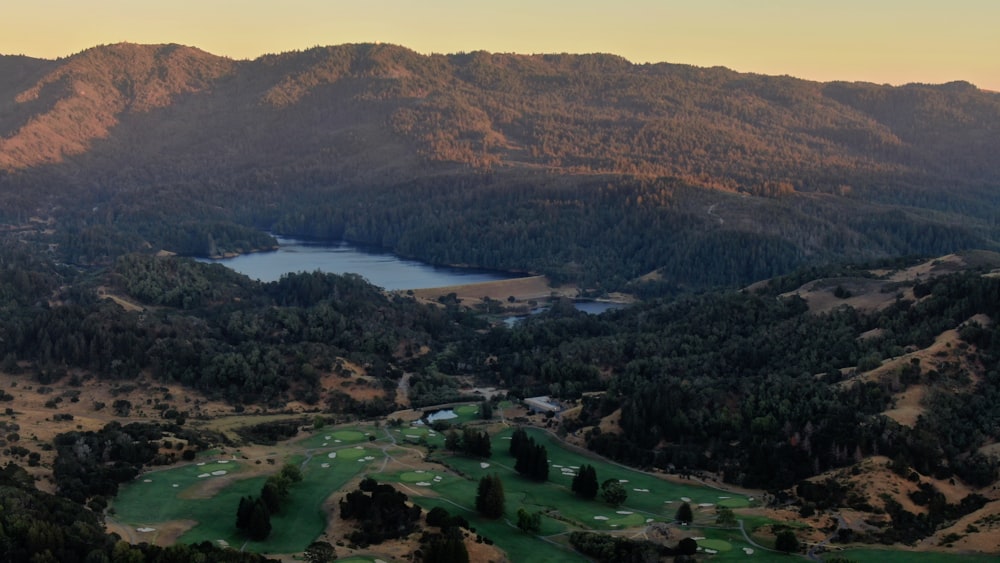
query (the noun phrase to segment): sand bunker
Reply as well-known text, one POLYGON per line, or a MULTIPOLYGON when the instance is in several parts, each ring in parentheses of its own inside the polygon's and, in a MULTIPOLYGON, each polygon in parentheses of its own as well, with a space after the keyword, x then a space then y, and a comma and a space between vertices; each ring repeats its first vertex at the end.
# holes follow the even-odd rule
POLYGON ((608 520, 608 517, 606 516, 597 515, 599 516, 594 516, 594 519, 597 520, 605 521, 608 520))
POLYGON ((225 470, 218 470, 211 472, 211 475, 215 476, 219 476, 227 474, 227 471, 225 470))
POLYGON ((624 510, 621 510, 616 512, 616 513, 622 515, 630 515, 634 513, 631 511, 624 510))
POLYGON ((208 473, 203 473, 198 475, 198 478, 206 478, 212 476, 208 473))
POLYGON ((690 502, 691 500, 691 498, 687 497, 681 497, 681 499, 680 500, 684 502, 690 502))
POLYGON ((143 527, 135 529, 139 532, 145 533, 155 531, 155 528, 147 527, 143 527))
POLYGON ((337 453, 336 452, 332 452, 328 454, 328 458, 333 459, 337 457, 337 453))
POLYGON ((480 462, 480 467, 483 469, 490 467, 490 464, 486 462, 480 462))
POLYGON ((422 481, 421 482, 417 482, 416 485, 419 486, 426 487, 431 486, 431 483, 430 482, 422 481))
POLYGON ((322 466, 320 467, 325 468, 329 468, 330 466, 330 464, 328 463, 324 463, 320 465, 322 466))

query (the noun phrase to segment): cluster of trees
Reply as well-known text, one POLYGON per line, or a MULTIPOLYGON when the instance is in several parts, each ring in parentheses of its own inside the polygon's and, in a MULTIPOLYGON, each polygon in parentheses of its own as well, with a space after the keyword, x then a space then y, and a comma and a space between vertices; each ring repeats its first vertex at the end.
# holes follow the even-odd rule
POLYGON ((415 531, 421 515, 421 510, 419 506, 408 504, 408 497, 390 485, 382 484, 371 478, 365 478, 359 485, 358 489, 347 494, 339 503, 341 518, 358 521, 358 528, 348 536, 353 544, 364 547, 390 539, 404 537, 415 531))
POLYGON ((489 434, 485 431, 478 431, 473 428, 466 426, 460 435, 456 430, 452 429, 447 433, 445 440, 445 445, 446 449, 459 452, 472 457, 489 458, 492 454, 489 434))
POLYGON ((515 470, 522 475, 530 479, 538 481, 547 481, 549 472, 549 465, 546 448, 541 444, 536 443, 534 439, 528 435, 524 429, 519 427, 513 432, 509 452, 515 459, 515 470))
POLYGON ((469 523, 465 518, 449 514, 447 510, 440 507, 434 507, 426 514, 426 522, 428 526, 440 527, 440 534, 432 534, 425 532, 421 538, 421 550, 423 554, 423 561, 430 563, 469 563, 469 557, 468 550, 464 543, 465 530, 469 530, 469 523))
POLYGON ((392 410, 396 381, 404 368, 427 369, 411 351, 426 345, 435 350, 472 326, 483 326, 483 321, 423 304, 404 296, 388 297, 356 275, 309 273, 290 275, 270 284, 259 284, 217 265, 200 264, 186 259, 134 255, 121 258, 108 279, 83 278, 81 273, 55 277, 69 288, 58 306, 16 305, 0 330, 0 357, 9 368, 21 370, 21 362, 29 362, 39 377, 57 378, 71 367, 87 370, 100 377, 131 381, 146 371, 159 380, 178 382, 235 403, 252 402, 279 405, 292 398, 316 405, 321 398, 320 373, 336 369, 339 357, 368 367, 368 374, 381 381, 384 395, 364 404, 349 401, 342 406, 331 393, 335 406, 377 414, 392 410), (129 311, 99 296, 96 285, 102 281, 146 305, 166 304, 143 311, 129 311), (402 347, 412 353, 396 357, 402 347))
POLYGON ((269 477, 265 482, 258 497, 241 497, 237 510, 236 519, 236 528, 246 534, 252 540, 261 541, 267 538, 272 531, 271 516, 281 512, 282 506, 288 499, 291 485, 302 480, 301 470, 296 465, 286 464, 278 473, 269 477))
MULTIPOLYGON (((996 478, 996 463, 976 451, 997 433, 987 417, 996 416, 993 399, 998 392, 996 376, 988 366, 978 380, 971 382, 953 360, 930 369, 911 362, 885 377, 837 385, 848 373, 880 365, 882 360, 929 346, 941 332, 959 327, 966 342, 951 353, 975 355, 984 367, 995 357, 994 328, 965 323, 977 313, 993 317, 1000 312, 1000 282, 974 271, 942 276, 916 287, 921 301, 900 300, 888 307, 870 313, 845 307, 821 314, 810 314, 802 298, 781 296, 794 282, 779 280, 759 291, 715 292, 673 300, 654 300, 597 317, 561 308, 525 319, 510 329, 496 328, 461 348, 483 378, 526 394, 550 394, 583 402, 580 416, 563 423, 567 432, 596 425, 599 419, 621 408, 621 433, 604 434, 593 428, 586 436, 591 449, 627 463, 679 471, 705 469, 722 473, 727 481, 755 487, 788 488, 801 479, 873 454, 896 456, 920 472, 946 478, 955 474, 971 483, 990 483, 996 478), (893 394, 916 382, 930 385, 926 411, 913 429, 880 415, 889 405, 893 394), (610 380, 578 378, 577 363, 615 374, 610 380), (582 391, 604 390, 605 394, 582 396, 582 391), (877 338, 858 337, 879 328, 877 338)), ((895 293, 903 288, 887 285, 895 293)))
POLYGON ((475 499, 475 506, 477 511, 483 516, 494 519, 502 517, 504 513, 505 503, 503 484, 500 478, 497 474, 490 474, 481 478, 477 487, 477 493, 475 499))
POLYGON ((106 502, 116 495, 119 484, 132 480, 145 465, 152 464, 156 459, 163 440, 168 434, 188 442, 188 448, 204 448, 207 444, 201 436, 194 432, 172 424, 144 423, 131 423, 124 425, 113 421, 98 431, 74 431, 57 435, 54 440, 56 455, 53 467, 53 477, 61 496, 78 503, 88 503, 98 509, 103 509, 106 502))
POLYGON ((697 552, 698 546, 696 540, 689 538, 680 539, 676 547, 672 548, 647 540, 636 540, 619 536, 587 532, 571 532, 570 537, 570 542, 573 547, 582 553, 602 563, 640 563, 648 561, 658 561, 665 557, 674 556, 674 561, 693 561, 692 556, 697 552))

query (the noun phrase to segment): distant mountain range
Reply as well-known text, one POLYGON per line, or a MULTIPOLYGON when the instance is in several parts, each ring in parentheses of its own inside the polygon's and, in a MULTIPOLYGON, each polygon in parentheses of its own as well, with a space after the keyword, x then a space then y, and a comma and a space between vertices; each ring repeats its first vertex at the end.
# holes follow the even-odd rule
MULTIPOLYGON (((967 229, 979 246, 994 246, 1000 165, 1000 96, 962 82, 894 87, 863 83, 824 83, 673 64, 634 64, 614 55, 523 55, 480 52, 424 56, 399 46, 366 44, 321 47, 238 62, 185 46, 116 44, 96 47, 57 61, 14 56, 0 56, 0 186, 7 213, 48 215, 69 204, 52 196, 97 197, 86 205, 132 193, 185 185, 214 186, 213 191, 279 194, 285 187, 395 189, 415 182, 461 184, 466 189, 486 186, 552 183, 587 191, 614 184, 683 186, 775 200, 792 198, 855 215, 858 203, 904 210, 906 220, 967 229)), ((759 211, 721 218, 724 230, 768 231, 768 218, 759 211)), ((794 243, 806 257, 829 247, 826 243, 801 243, 798 228, 794 234, 771 233, 794 243)), ((273 228, 283 217, 252 210, 254 227, 273 228)), ((381 232, 368 241, 396 248, 400 236, 381 232)), ((873 252, 888 255, 922 250, 905 245, 873 252)), ((822 222, 843 223, 825 211, 822 222)), ((480 265, 511 267, 510 260, 480 265)), ((631 204, 642 195, 626 189, 631 204)), ((856 231, 839 239, 871 235, 856 231)), ((245 215, 226 219, 248 224, 245 215)))

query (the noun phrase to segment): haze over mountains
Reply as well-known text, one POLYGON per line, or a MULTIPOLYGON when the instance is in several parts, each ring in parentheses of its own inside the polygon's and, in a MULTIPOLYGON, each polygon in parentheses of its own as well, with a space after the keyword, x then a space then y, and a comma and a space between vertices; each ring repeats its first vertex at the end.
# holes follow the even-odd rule
MULTIPOLYGON (((421 254, 427 240, 414 241, 416 226, 387 228, 388 218, 369 217, 367 227, 349 217, 315 233, 294 218, 286 198, 342 190, 383 190, 384 207, 393 207, 415 185, 445 187, 494 202, 497 187, 530 186, 533 210, 541 200, 590 207, 599 188, 619 187, 610 205, 650 205, 688 209, 699 230, 714 229, 743 237, 765 235, 787 245, 794 258, 774 267, 750 268, 766 275, 821 255, 842 256, 865 247, 871 255, 944 252, 967 246, 996 247, 994 216, 1000 172, 1000 96, 963 83, 893 87, 859 83, 822 83, 671 64, 635 65, 613 55, 517 55, 480 52, 426 56, 392 45, 341 45, 235 61, 185 46, 120 44, 96 47, 58 61, 0 56, 0 181, 8 213, 49 215, 62 204, 36 195, 72 194, 82 206, 101 201, 135 210, 148 205, 148 196, 122 203, 123 193, 162 194, 186 185, 185 200, 215 198, 211 205, 226 207, 234 196, 251 209, 211 217, 256 227, 344 237, 377 244, 432 261, 545 270, 545 263, 481 257, 466 251, 421 254), (857 220, 859 204, 866 214, 892 212, 887 221, 945 233, 948 244, 922 244, 911 235, 850 224, 844 213, 857 220), (765 203, 748 203, 712 193, 763 196, 765 203), (535 193, 545 184, 558 186, 559 196, 535 193)), ((620 271, 630 278, 663 266, 660 256, 620 271)), ((458 204, 449 196, 442 209, 458 204)))

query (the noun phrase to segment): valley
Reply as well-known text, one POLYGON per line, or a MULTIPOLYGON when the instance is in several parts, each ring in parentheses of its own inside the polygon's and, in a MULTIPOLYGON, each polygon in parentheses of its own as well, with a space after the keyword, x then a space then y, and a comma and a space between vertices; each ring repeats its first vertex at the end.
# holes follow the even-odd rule
POLYGON ((965 83, 888 85, 815 81, 672 64, 635 64, 614 55, 423 54, 388 44, 347 44, 232 60, 188 46, 122 44, 97 46, 58 60, 0 56, 0 402, 0 555, 7 560, 44 562, 307 561, 550 561, 988 561, 1000 555, 1000 228, 997 221, 1000 95, 965 83), (456 416, 434 422, 423 415, 444 409, 456 416))

